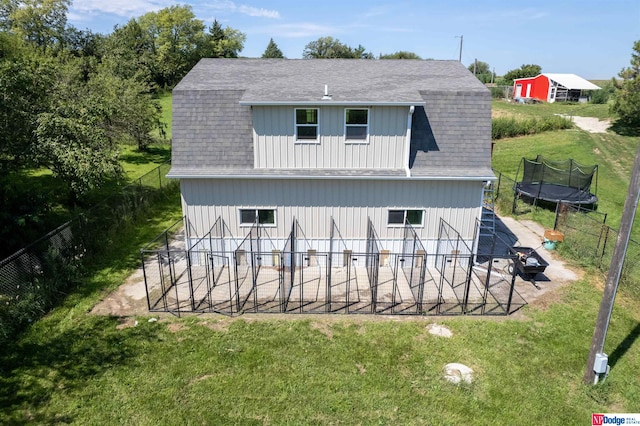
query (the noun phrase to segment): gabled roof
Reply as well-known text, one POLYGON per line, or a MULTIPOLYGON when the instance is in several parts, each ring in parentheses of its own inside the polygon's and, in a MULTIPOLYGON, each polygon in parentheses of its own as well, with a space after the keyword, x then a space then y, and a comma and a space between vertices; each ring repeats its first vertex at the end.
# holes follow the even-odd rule
POLYGON ((548 73, 542 73, 538 75, 539 76, 514 79, 514 81, 527 80, 532 80, 541 76, 547 77, 549 79, 554 81, 567 89, 572 90, 598 90, 602 88, 574 74, 548 73))
POLYGON ((404 177, 404 170, 365 169, 327 170, 299 169, 274 170, 254 168, 253 129, 251 107, 257 105, 415 105, 414 123, 424 123, 426 128, 413 127, 411 144, 411 176, 457 177, 492 176, 490 160, 491 116, 490 92, 458 61, 320 59, 316 60, 256 59, 202 59, 173 90, 173 135, 171 176, 248 176, 273 175, 310 177, 369 176, 404 177), (331 96, 331 100, 322 100, 326 85, 331 96))

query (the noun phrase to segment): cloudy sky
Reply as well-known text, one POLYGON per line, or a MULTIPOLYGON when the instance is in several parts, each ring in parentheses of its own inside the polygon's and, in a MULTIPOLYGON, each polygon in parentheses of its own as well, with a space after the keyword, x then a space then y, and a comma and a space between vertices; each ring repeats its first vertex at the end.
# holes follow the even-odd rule
POLYGON ((500 75, 523 64, 539 64, 544 72, 573 73, 589 79, 607 79, 617 75, 620 69, 629 65, 633 42, 640 39, 640 0, 540 0, 536 1, 502 0, 485 1, 475 0, 399 0, 395 1, 325 0, 320 1, 194 0, 179 2, 163 0, 75 0, 68 14, 69 23, 81 29, 87 28, 103 34, 110 33, 115 25, 122 25, 132 18, 176 4, 189 4, 198 18, 208 26, 216 19, 224 26, 229 26, 246 34, 247 38, 242 56, 260 57, 272 37, 287 58, 300 58, 306 44, 321 37, 331 36, 352 47, 363 46, 375 55, 403 50, 414 52, 424 58, 458 59, 462 35, 462 60, 467 66, 476 59, 486 62, 500 75))

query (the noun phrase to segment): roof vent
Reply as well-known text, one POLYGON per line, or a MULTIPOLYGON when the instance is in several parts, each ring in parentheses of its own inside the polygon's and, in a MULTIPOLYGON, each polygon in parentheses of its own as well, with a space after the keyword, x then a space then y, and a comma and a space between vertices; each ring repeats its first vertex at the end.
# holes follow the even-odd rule
POLYGON ((325 84, 324 93, 323 97, 321 98, 324 100, 330 100, 332 99, 332 95, 330 95, 328 89, 328 85, 325 84))

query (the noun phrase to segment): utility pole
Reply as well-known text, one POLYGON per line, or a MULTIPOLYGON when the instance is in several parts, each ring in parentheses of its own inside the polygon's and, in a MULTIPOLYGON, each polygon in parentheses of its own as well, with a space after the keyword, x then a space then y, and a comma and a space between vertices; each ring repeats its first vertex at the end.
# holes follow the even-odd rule
POLYGON ((610 268, 608 273, 602 300, 597 318, 591 346, 583 380, 585 384, 593 384, 598 383, 599 375, 607 371, 594 371, 597 356, 601 364, 606 364, 607 358, 603 353, 607 330, 609 325, 616 294, 620 279, 623 264, 640 195, 640 145, 639 145, 625 202, 619 232, 614 249, 610 268))
POLYGON ((475 58, 474 63, 474 69, 473 67, 474 71, 473 70, 474 77, 477 73, 477 58, 475 58))
POLYGON ((459 56, 459 62, 462 62, 462 53, 463 39, 463 35, 459 36, 455 36, 455 38, 460 38, 459 56))

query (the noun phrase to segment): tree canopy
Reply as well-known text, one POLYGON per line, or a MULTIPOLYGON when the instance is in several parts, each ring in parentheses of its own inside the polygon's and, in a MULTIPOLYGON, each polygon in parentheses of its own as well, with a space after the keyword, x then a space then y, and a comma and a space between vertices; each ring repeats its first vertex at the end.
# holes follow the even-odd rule
POLYGON ((397 51, 397 52, 390 54, 381 54, 379 55, 379 59, 414 59, 418 60, 422 59, 420 56, 413 52, 405 51, 397 51))
POLYGON ((485 62, 481 61, 475 61, 468 66, 468 70, 474 74, 481 82, 486 83, 490 83, 494 77, 489 64, 485 62))
POLYGON ((611 109, 619 116, 618 123, 628 128, 634 129, 633 133, 636 134, 640 129, 640 40, 634 42, 631 57, 631 66, 621 70, 619 76, 623 81, 615 83, 617 87, 614 96, 614 100, 611 109))
POLYGON ((531 64, 523 65, 519 68, 508 71, 503 77, 503 78, 507 84, 512 84, 514 79, 520 78, 533 77, 539 75, 543 69, 539 65, 531 64))
POLYGON ((246 39, 246 35, 239 31, 229 27, 222 28, 218 21, 215 19, 207 34, 205 34, 203 47, 199 54, 201 57, 220 58, 237 58, 239 53, 243 49, 246 39))
MULTIPOLYGON (((101 186, 106 180, 120 178, 121 171, 118 161, 119 143, 130 143, 144 149, 152 139, 150 131, 159 127, 159 108, 151 93, 149 70, 155 66, 144 50, 153 45, 141 29, 131 23, 124 31, 114 30, 114 40, 65 26, 68 0, 2 0, 0 40, 0 94, 3 99, 0 109, 0 186, 6 185, 12 174, 24 167, 47 167, 66 184, 75 199, 93 188, 101 186), (147 74, 141 71, 143 63, 148 65, 147 74)), ((12 202, 1 188, 3 206, 10 206, 12 202)))
POLYGON ((327 37, 322 37, 314 41, 308 43, 305 47, 302 55, 304 59, 333 58, 366 59, 373 59, 374 57, 371 52, 366 52, 366 50, 361 44, 357 48, 353 48, 345 44, 341 43, 338 39, 329 36, 327 37))

